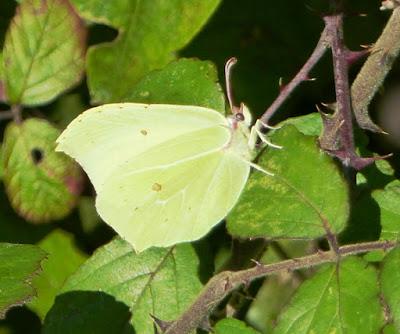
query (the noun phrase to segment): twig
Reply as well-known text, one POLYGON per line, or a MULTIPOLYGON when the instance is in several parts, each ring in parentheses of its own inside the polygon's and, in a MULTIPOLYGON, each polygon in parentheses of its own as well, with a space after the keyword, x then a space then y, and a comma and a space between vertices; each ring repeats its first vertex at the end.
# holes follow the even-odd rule
POLYGON ((180 334, 189 333, 198 327, 220 301, 235 289, 255 279, 278 273, 284 271, 290 271, 308 268, 326 263, 333 263, 337 262, 339 253, 340 258, 377 250, 389 250, 397 246, 398 242, 386 241, 377 241, 348 245, 339 247, 337 255, 335 251, 318 252, 312 255, 297 258, 267 265, 257 265, 252 268, 235 272, 228 271, 222 272, 211 279, 204 288, 202 292, 192 305, 175 321, 170 324, 164 334, 180 334))
POLYGON ((331 47, 333 59, 334 78, 336 95, 337 111, 341 125, 338 130, 340 134, 340 138, 342 149, 348 156, 344 157, 350 160, 355 153, 353 134, 353 126, 350 96, 350 89, 348 75, 347 47, 345 48, 343 40, 343 14, 339 14, 337 15, 327 16, 324 18, 331 40, 331 47))
POLYGON ((8 120, 13 118, 14 117, 14 113, 10 110, 5 110, 7 111, 0 111, 0 121, 3 120, 8 120))
POLYGON ((327 31, 326 27, 325 27, 315 48, 311 55, 303 66, 293 79, 286 85, 282 88, 279 95, 271 105, 266 111, 260 118, 263 123, 267 124, 279 108, 294 90, 298 85, 304 81, 309 80, 309 74, 310 72, 316 64, 322 57, 328 48, 329 44, 327 40, 327 31))
POLYGON ((11 107, 11 111, 13 116, 14 122, 17 124, 21 124, 22 122, 21 110, 21 106, 19 105, 12 105, 11 107))
POLYGON ((336 112, 331 116, 322 114, 324 125, 324 131, 320 139, 320 145, 324 150, 340 159, 345 167, 351 167, 356 170, 360 170, 377 160, 386 158, 388 156, 380 157, 361 157, 357 155, 354 142, 353 123, 353 118, 351 100, 351 94, 348 76, 350 56, 352 52, 345 47, 343 39, 343 14, 341 13, 324 17, 332 53, 336 96, 336 112))

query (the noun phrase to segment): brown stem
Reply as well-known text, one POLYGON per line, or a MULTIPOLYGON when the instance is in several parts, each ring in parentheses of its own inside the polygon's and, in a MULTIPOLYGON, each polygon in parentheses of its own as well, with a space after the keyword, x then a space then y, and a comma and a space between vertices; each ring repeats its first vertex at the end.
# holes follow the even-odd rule
POLYGON ((7 111, 0 111, 0 121, 3 120, 8 120, 13 118, 14 117, 14 113, 10 110, 5 110, 7 111))
POLYGON ((11 106, 11 110, 14 120, 14 122, 17 124, 21 124, 22 122, 21 110, 21 106, 19 105, 13 105, 11 106))
POLYGON ((377 250, 388 250, 397 246, 398 242, 386 241, 376 241, 343 246, 338 248, 338 254, 333 251, 319 252, 311 255, 266 265, 257 265, 252 268, 235 272, 229 271, 222 272, 210 279, 200 295, 195 301, 180 318, 170 324, 164 334, 180 334, 189 333, 198 327, 220 301, 235 289, 242 285, 245 285, 257 278, 259 278, 285 271, 290 271, 308 268, 326 263, 334 263, 338 261, 338 255, 342 258, 367 252, 377 250))
POLYGON ((338 121, 340 125, 338 129, 341 147, 340 149, 343 153, 342 161, 348 165, 355 154, 355 149, 353 135, 353 125, 348 74, 347 50, 344 45, 343 38, 343 14, 338 14, 336 15, 328 16, 324 18, 328 32, 330 37, 333 60, 334 77, 336 96, 338 121))
POLYGON ((262 122, 267 124, 279 108, 299 84, 309 79, 309 74, 310 72, 316 64, 322 57, 328 48, 329 44, 327 40, 327 29, 325 28, 321 34, 320 38, 314 50, 311 55, 303 66, 293 79, 289 83, 283 87, 278 96, 272 104, 260 118, 262 122))

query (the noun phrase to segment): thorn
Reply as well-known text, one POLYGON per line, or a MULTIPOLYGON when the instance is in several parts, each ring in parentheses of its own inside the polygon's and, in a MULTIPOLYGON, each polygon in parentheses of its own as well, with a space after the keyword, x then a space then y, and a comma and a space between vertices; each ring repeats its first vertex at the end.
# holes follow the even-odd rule
POLYGON ((358 61, 360 59, 367 55, 371 52, 371 49, 367 48, 364 49, 359 51, 353 51, 347 50, 346 53, 346 59, 348 64, 351 65, 358 61))
MULTIPOLYGON (((333 116, 331 114, 323 112, 317 103, 316 105, 315 103, 315 106, 318 112, 324 120, 325 119, 329 119, 333 116)), ((323 103, 320 103, 324 106, 327 107, 327 105, 323 103)))
POLYGON ((256 263, 254 264, 258 267, 262 266, 262 264, 258 261, 254 259, 249 260, 254 263, 256 263))
POLYGON ((199 327, 199 328, 207 332, 208 333, 212 333, 213 331, 213 329, 208 317, 207 316, 200 322, 199 327))
MULTIPOLYGON (((321 109, 317 103, 315 106, 316 109, 317 107, 317 111, 321 114, 326 115, 328 115, 324 113, 321 109)), ((322 103, 321 103, 324 107, 326 105, 322 103)))
POLYGON ((356 170, 359 171, 372 164, 376 161, 381 160, 387 159, 393 155, 392 153, 382 156, 369 157, 349 156, 348 152, 339 150, 337 151, 331 151, 330 153, 340 159, 343 163, 352 167, 356 170))
POLYGON ((346 15, 348 17, 365 17, 369 15, 367 13, 351 12, 347 12, 346 15))
POLYGON ((229 291, 231 289, 232 285, 228 276, 227 278, 226 276, 224 288, 225 291, 229 291))
POLYGON ((321 106, 322 105, 328 109, 334 111, 335 113, 336 109, 336 105, 337 106, 336 102, 329 103, 321 102, 321 106))
POLYGON ((318 80, 316 79, 318 78, 314 77, 311 78, 308 77, 303 80, 306 81, 312 82, 318 80))
POLYGON ((280 76, 279 81, 278 83, 280 92, 282 92, 285 88, 286 86, 283 82, 283 77, 281 77, 280 76))
POLYGON ((152 314, 150 314, 150 316, 153 320, 154 322, 161 331, 161 333, 165 333, 169 327, 170 327, 173 322, 171 321, 165 321, 160 319, 156 317, 152 314))
POLYGON ((375 44, 373 43, 371 44, 360 44, 360 47, 364 49, 371 49, 373 48, 375 44))

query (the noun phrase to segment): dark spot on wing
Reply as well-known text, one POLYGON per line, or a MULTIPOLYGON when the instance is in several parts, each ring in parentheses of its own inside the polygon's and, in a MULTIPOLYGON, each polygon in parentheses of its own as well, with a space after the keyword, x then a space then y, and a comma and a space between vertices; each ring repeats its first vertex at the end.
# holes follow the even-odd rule
POLYGON ((140 133, 145 136, 148 134, 148 131, 144 129, 143 129, 139 131, 141 132, 140 133))
POLYGON ((152 190, 158 192, 162 190, 162 185, 158 183, 154 183, 152 186, 152 190))

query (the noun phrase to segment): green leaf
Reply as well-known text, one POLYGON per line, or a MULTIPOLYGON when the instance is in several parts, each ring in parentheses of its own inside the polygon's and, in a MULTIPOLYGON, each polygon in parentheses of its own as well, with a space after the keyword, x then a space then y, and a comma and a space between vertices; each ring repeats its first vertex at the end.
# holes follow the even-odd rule
POLYGON ((288 125, 290 124, 296 127, 298 131, 308 136, 319 136, 322 132, 323 127, 322 122, 321 116, 317 113, 311 113, 303 116, 293 117, 289 118, 280 125, 288 125))
POLYGON ((391 181, 395 180, 394 170, 390 164, 387 160, 378 160, 373 164, 369 166, 357 173, 357 185, 363 186, 370 189, 380 189, 386 186, 391 181))
POLYGON ((215 333, 216 334, 255 334, 260 333, 250 327, 249 327, 243 322, 239 320, 232 318, 225 318, 217 323, 214 329, 215 333))
POLYGON ((79 216, 82 228, 85 233, 93 233, 96 228, 100 225, 104 225, 104 223, 101 219, 96 210, 95 205, 95 198, 92 196, 81 196, 79 200, 78 207, 79 216))
POLYGON ((400 249, 398 248, 391 251, 385 258, 383 263, 383 267, 381 275, 381 281, 382 291, 386 302, 389 307, 392 316, 394 321, 394 324, 398 331, 400 331, 400 269, 400 249))
POLYGON ((352 257, 342 261, 338 267, 334 264, 324 266, 310 279, 304 282, 293 297, 287 308, 281 315, 273 334, 288 333, 292 334, 311 333, 350 333, 377 334, 383 325, 383 317, 379 299, 379 292, 376 270, 364 261, 356 257, 352 257))
POLYGON ((56 138, 60 135, 60 131, 44 120, 31 118, 19 125, 13 122, 8 125, 5 132, 3 147, 3 162, 5 187, 12 206, 18 213, 26 219, 33 222, 43 222, 62 218, 68 214, 75 204, 80 191, 82 179, 80 169, 70 158, 63 154, 54 151, 56 138))
POLYGON ((120 101, 128 97, 134 85, 145 75, 155 69, 160 69, 176 58, 176 52, 187 44, 201 28, 219 4, 220 0, 196 0, 188 1, 184 0, 168 1, 161 0, 145 1, 110 1, 106 6, 103 0, 72 0, 81 15, 86 19, 109 25, 119 30, 119 37, 111 43, 94 46, 89 49, 87 61, 88 82, 92 98, 95 103, 104 102, 120 101))
POLYGON ((239 201, 239 202, 228 217, 228 230, 232 235, 242 237, 297 238, 316 238, 326 234, 325 228, 329 228, 334 233, 341 231, 345 226, 349 214, 348 193, 346 184, 332 159, 318 149, 315 138, 300 134, 293 126, 285 126, 271 135, 271 141, 284 147, 280 150, 268 149, 259 159, 258 164, 265 169, 274 173, 274 177, 268 176, 254 170, 239 201))
POLYGON ((372 193, 372 197, 376 200, 380 208, 381 225, 382 227, 380 239, 383 240, 399 240, 400 234, 400 181, 397 180, 390 183, 386 186, 384 190, 377 190, 372 193))
POLYGON ((5 91, 4 74, 3 58, 3 54, 4 53, 0 52, 0 102, 2 102, 6 100, 5 91))
POLYGON ((382 332, 382 334, 397 334, 400 332, 398 331, 397 331, 395 326, 392 324, 387 324, 389 325, 385 326, 382 332))
POLYGON ((33 276, 40 271, 40 262, 45 258, 46 254, 39 247, 31 245, 23 245, 4 243, 0 243, 0 318, 0 319, 4 317, 7 310, 14 306, 22 305, 29 300, 35 295, 35 291, 31 283, 33 276))
POLYGON ((86 31, 79 18, 67 0, 26 0, 19 6, 7 33, 4 46, 4 63, 7 97, 10 104, 38 105, 48 102, 67 89, 79 82, 84 70, 84 62, 86 31))
POLYGON ((128 243, 120 239, 116 239, 99 250, 70 278, 57 298, 55 304, 46 317, 44 333, 94 333, 98 334, 107 333, 132 333, 133 325, 136 334, 144 334, 153 333, 154 324, 150 314, 164 321, 173 320, 189 306, 201 289, 202 285, 198 277, 199 265, 199 260, 192 246, 187 244, 180 245, 170 249, 152 248, 137 255, 128 243))
POLYGON ((142 79, 134 88, 125 101, 129 101, 145 103, 149 104, 154 103, 193 105, 207 107, 225 113, 225 98, 219 85, 217 73, 214 65, 210 62, 191 59, 180 59, 180 60, 169 64, 164 69, 151 72, 142 79))
POLYGON ((48 311, 54 303, 55 298, 67 278, 76 271, 76 270, 84 261, 87 257, 77 247, 74 242, 73 236, 61 230, 54 230, 44 239, 37 245, 49 255, 47 261, 43 261, 42 268, 43 271, 41 275, 33 279, 33 285, 37 291, 37 298, 31 301, 28 306, 34 311, 43 319, 48 311))

